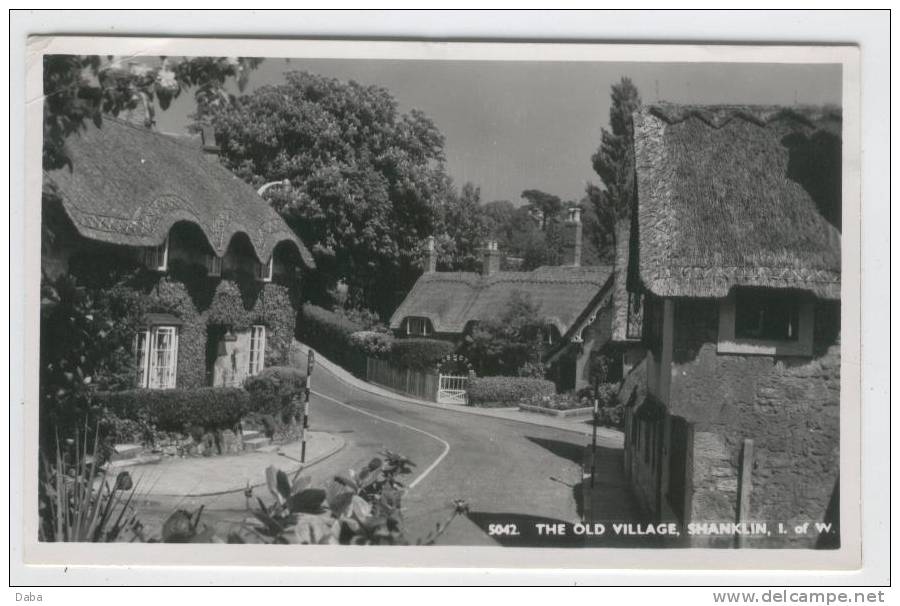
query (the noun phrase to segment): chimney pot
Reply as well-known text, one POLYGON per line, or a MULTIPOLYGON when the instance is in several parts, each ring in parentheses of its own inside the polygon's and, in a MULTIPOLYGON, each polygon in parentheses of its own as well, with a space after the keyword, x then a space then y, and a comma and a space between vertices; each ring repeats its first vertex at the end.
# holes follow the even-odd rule
POLYGON ((581 217, 582 209, 578 206, 573 206, 568 207, 568 215, 566 223, 566 239, 565 246, 569 264, 576 267, 581 266, 582 244, 582 226, 581 217))
POLYGON ((482 273, 487 276, 492 275, 500 271, 501 254, 496 240, 487 240, 484 251, 482 273))

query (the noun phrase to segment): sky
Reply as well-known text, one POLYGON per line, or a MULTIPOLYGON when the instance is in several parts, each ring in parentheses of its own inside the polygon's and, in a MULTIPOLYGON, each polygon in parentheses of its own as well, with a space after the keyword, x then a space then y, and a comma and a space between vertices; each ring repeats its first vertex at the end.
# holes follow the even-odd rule
MULTIPOLYGON (((468 180, 481 188, 481 201, 505 199, 519 204, 522 190, 539 189, 567 200, 580 200, 588 182, 601 182, 591 166, 591 156, 599 145, 602 128, 608 128, 610 87, 624 76, 632 78, 645 104, 663 100, 677 103, 795 105, 841 105, 841 65, 682 63, 433 61, 336 59, 267 59, 251 73, 247 93, 262 85, 282 83, 286 71, 308 71, 332 77, 385 87, 393 94, 401 110, 419 109, 432 119, 446 138, 447 170, 459 187, 468 180)), ((157 112, 158 128, 165 132, 183 132, 195 107, 192 94, 182 94, 166 111, 157 112)))

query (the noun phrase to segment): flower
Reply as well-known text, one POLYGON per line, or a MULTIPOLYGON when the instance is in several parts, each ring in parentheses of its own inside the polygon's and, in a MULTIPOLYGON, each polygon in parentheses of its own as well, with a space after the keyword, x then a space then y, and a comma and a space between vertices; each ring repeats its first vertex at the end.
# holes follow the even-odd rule
POLYGON ((163 89, 169 91, 173 91, 178 90, 179 86, 175 76, 175 73, 167 68, 162 68, 157 74, 156 81, 158 86, 163 89))

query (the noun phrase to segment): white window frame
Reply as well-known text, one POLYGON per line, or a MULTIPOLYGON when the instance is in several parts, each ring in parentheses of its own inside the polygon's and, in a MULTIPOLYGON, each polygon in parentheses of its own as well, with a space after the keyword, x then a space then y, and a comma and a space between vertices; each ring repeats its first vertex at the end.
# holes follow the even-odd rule
MULTIPOLYGON (((759 355, 776 356, 799 356, 808 357, 812 355, 813 345, 814 315, 814 302, 806 300, 798 300, 799 314, 797 336, 796 340, 782 340, 739 338, 735 338, 736 306, 736 295, 733 291, 727 298, 720 301, 719 312, 719 325, 717 353, 724 354, 759 355)), ((799 296, 794 294, 785 294, 785 296, 799 296)))
POLYGON ((257 374, 262 371, 265 365, 266 340, 267 334, 265 325, 253 325, 250 327, 249 344, 248 367, 248 376, 252 376, 257 374))
POLYGON ((273 254, 266 263, 256 263, 256 279, 261 282, 267 283, 272 282, 274 271, 274 252, 273 254))
POLYGON ((427 336, 431 334, 430 327, 430 323, 428 319, 423 317, 407 317, 406 334, 410 336, 427 336), (422 331, 413 331, 413 321, 417 322, 421 322, 422 331))
POLYGON ((136 379, 138 387, 150 389, 170 389, 176 387, 179 338, 179 331, 177 326, 167 325, 155 325, 149 327, 135 336, 135 352, 138 370, 136 379), (170 337, 168 342, 169 346, 161 352, 166 356, 160 374, 160 351, 159 346, 162 334, 170 337))
POLYGON ((150 269, 154 271, 164 272, 168 270, 169 237, 160 245, 144 249, 144 264, 150 269))
POLYGON ((207 277, 221 277, 222 273, 223 259, 214 253, 206 255, 206 261, 207 277))

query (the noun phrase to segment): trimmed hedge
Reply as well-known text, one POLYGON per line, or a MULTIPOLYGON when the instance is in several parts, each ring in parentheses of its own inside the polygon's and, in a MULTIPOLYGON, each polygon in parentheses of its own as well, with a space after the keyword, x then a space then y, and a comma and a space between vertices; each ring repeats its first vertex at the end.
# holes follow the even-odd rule
POLYGON ((555 394, 555 384, 550 380, 524 377, 500 377, 490 377, 476 378, 469 381, 467 388, 468 401, 470 405, 479 406, 494 404, 506 406, 516 405, 522 400, 537 396, 550 396, 555 394))
POLYGON ((447 355, 454 353, 455 348, 452 342, 433 339, 399 339, 394 341, 388 358, 392 366, 399 369, 424 370, 433 370, 438 362, 447 355))
POLYGON ((306 382, 306 374, 305 369, 290 367, 268 367, 257 374, 244 380, 244 388, 249 394, 254 412, 272 415, 283 419, 286 413, 290 413, 291 400, 294 395, 301 392, 305 388, 306 382))
POLYGON ((98 403, 119 418, 147 422, 159 430, 165 431, 191 433, 198 427, 206 431, 219 431, 236 427, 244 416, 253 411, 253 404, 247 390, 231 387, 205 387, 189 389, 136 389, 98 395, 98 403))
POLYGON ((376 358, 383 358, 387 357, 391 350, 395 341, 392 335, 382 332, 366 330, 354 332, 350 336, 351 344, 354 349, 364 355, 376 358))
POLYGON ((301 316, 297 328, 297 335, 300 340, 320 353, 330 360, 354 372, 360 372, 360 367, 364 368, 364 362, 352 346, 351 335, 355 332, 360 331, 362 327, 341 315, 311 304, 303 304, 301 312, 301 316))

